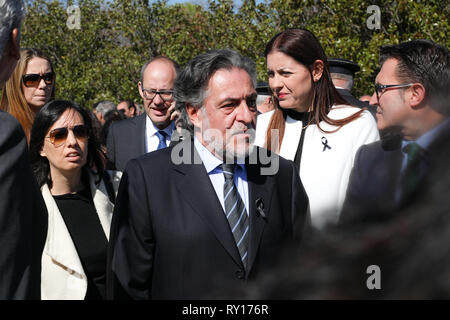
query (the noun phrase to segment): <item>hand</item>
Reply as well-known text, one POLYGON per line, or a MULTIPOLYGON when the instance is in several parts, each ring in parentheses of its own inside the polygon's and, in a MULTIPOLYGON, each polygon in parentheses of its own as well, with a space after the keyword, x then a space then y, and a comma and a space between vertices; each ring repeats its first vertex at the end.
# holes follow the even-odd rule
POLYGON ((170 115, 170 119, 171 121, 176 120, 179 116, 179 111, 176 111, 175 108, 175 104, 176 104, 174 100, 171 105, 169 109, 168 108, 168 112, 172 115, 170 115))

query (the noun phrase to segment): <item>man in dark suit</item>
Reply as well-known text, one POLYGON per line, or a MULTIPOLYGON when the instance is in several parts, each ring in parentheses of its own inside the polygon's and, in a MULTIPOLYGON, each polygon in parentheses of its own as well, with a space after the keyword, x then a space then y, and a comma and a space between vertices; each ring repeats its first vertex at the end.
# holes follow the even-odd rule
POLYGON ((139 91, 144 103, 145 113, 139 116, 114 123, 109 129, 107 141, 107 157, 109 161, 108 167, 123 171, 128 161, 146 153, 160 149, 169 145, 175 128, 175 123, 171 118, 175 103, 173 97, 173 87, 178 68, 177 64, 172 60, 166 57, 159 56, 150 60, 142 67, 140 80, 138 84, 139 91))
POLYGON ((346 101, 350 104, 357 107, 361 108, 365 108, 376 118, 375 114, 376 112, 375 108, 364 102, 355 98, 351 93, 352 88, 353 88, 355 73, 359 71, 360 69, 359 65, 349 60, 337 58, 329 58, 328 61, 331 77, 334 84, 337 90, 346 101))
MULTIPOLYGON (((0 300, 13 299, 40 299, 40 262, 46 234, 46 210, 36 182, 30 169, 27 148, 27 142, 23 131, 17 120, 7 113, 0 111, 0 194, 2 198, 0 202, 0 244, 1 248, 0 261, 0 300)), ((19 32, 24 10, 22 1, 12 0, 0 1, 0 86, 2 87, 13 71, 20 56, 19 32)))
POLYGON ((252 146, 256 118, 255 63, 231 50, 216 50, 198 56, 189 62, 177 79, 175 86, 175 99, 184 104, 186 112, 182 113, 195 128, 194 138, 185 140, 174 146, 148 154, 130 161, 123 175, 116 203, 111 234, 108 290, 110 299, 120 297, 119 292, 134 299, 189 299, 208 298, 211 293, 243 285, 248 281, 255 280, 275 263, 283 248, 294 241, 297 245, 307 223, 308 200, 294 164, 275 155, 266 156, 269 151, 252 146))
POLYGON ((450 69, 448 49, 427 40, 415 40, 395 45, 382 47, 380 51, 381 69, 376 78, 375 91, 370 103, 377 106, 378 129, 384 133, 381 141, 361 147, 357 154, 351 175, 343 210, 342 221, 381 219, 388 217, 409 203, 421 190, 421 186, 431 184, 430 175, 438 166, 442 170, 439 160, 444 153, 448 153, 448 149, 442 148, 444 142, 450 139, 449 101, 450 69))

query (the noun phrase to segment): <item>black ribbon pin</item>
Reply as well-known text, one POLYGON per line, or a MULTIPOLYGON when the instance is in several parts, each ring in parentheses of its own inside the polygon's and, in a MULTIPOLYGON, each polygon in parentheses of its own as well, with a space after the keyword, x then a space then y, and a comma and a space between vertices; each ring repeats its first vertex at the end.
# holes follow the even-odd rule
POLYGON ((328 141, 327 141, 326 137, 323 136, 321 139, 323 146, 324 144, 323 153, 327 148, 330 149, 331 149, 331 146, 328 145, 328 141))
POLYGON ((257 198, 255 202, 255 204, 257 216, 261 216, 264 220, 267 220, 266 214, 264 212, 264 204, 261 198, 257 198))

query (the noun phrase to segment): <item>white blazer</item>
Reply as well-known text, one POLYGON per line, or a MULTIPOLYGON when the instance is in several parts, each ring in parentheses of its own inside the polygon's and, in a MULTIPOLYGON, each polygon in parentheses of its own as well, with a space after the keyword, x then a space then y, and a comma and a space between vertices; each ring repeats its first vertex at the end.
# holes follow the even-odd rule
MULTIPOLYGON (((56 203, 51 194, 47 184, 42 186, 41 191, 43 197, 48 211, 48 232, 42 256, 41 287, 41 300, 83 300, 86 294, 88 281, 74 244, 56 203)), ((95 177, 90 172, 90 187, 95 207, 102 227, 108 240, 114 206, 109 200, 108 194, 103 179, 97 186, 95 183, 95 177)), ((120 181, 121 172, 110 172, 111 180, 115 191, 120 181)))
MULTIPOLYGON (((326 133, 322 131, 315 125, 310 125, 306 128, 300 168, 300 177, 309 198, 312 224, 320 229, 327 222, 337 222, 344 202, 349 178, 357 150, 362 145, 379 140, 379 135, 375 120, 366 109, 359 118, 349 123, 334 133, 326 133)), ((290 160, 294 160, 301 134, 303 123, 287 116, 284 135, 280 150, 280 156, 290 160)), ((266 131, 274 111, 258 115, 255 144, 261 147, 265 147, 266 131)), ((361 110, 362 109, 344 105, 332 106, 328 116, 333 119, 343 119, 361 110)), ((331 131, 337 128, 322 121, 319 126, 324 130, 331 131)))

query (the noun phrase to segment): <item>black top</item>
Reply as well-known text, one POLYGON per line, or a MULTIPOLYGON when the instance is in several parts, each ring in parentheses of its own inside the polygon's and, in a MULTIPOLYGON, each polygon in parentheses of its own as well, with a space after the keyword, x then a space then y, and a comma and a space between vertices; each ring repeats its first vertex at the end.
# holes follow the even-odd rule
POLYGON ((78 193, 53 196, 56 202, 74 243, 88 280, 88 285, 85 300, 94 300, 105 299, 106 291, 105 287, 106 283, 106 262, 108 241, 102 227, 97 213, 95 208, 89 188, 86 188, 78 193))
POLYGON ((292 118, 298 121, 302 121, 302 129, 300 138, 296 153, 294 158, 294 162, 296 165, 298 170, 300 171, 300 166, 302 154, 304 139, 306 129, 309 125, 314 123, 314 120, 313 115, 308 112, 298 112, 294 110, 290 109, 284 109, 283 111, 292 118))

